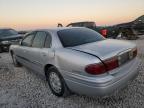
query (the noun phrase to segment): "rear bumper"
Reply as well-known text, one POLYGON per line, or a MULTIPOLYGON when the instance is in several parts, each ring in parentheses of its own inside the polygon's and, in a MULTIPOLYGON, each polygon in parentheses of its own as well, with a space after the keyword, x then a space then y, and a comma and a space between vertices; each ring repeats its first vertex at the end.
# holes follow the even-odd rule
POLYGON ((137 68, 140 62, 141 61, 137 58, 134 59, 134 60, 121 67, 121 69, 117 69, 118 72, 114 74, 109 74, 103 77, 87 77, 73 76, 75 75, 70 76, 66 75, 66 73, 64 77, 67 85, 73 92, 79 93, 77 94, 82 94, 90 96, 105 96, 110 94, 117 90, 121 90, 121 88, 125 87, 129 81, 133 80, 138 74, 138 68, 137 68))

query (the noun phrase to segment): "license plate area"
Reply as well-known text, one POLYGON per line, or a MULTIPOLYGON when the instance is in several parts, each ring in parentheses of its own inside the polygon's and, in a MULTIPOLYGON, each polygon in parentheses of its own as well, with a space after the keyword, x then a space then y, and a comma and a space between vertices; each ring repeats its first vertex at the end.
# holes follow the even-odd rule
POLYGON ((129 50, 126 52, 122 52, 124 53, 119 54, 118 58, 119 60, 119 65, 122 65, 126 63, 135 57, 133 55, 133 50, 129 50))

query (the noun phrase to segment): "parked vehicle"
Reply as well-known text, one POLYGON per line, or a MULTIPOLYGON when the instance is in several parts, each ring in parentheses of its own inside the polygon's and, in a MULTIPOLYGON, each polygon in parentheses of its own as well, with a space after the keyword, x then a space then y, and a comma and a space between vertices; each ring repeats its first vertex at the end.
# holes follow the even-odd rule
MULTIPOLYGON (((74 22, 67 25, 66 27, 85 27, 96 31, 100 33, 102 36, 107 37, 107 28, 99 26, 96 26, 96 23, 92 21, 85 21, 81 22, 74 22), (106 33, 103 32, 104 30, 105 32, 106 33), (104 33, 104 34, 103 35, 103 33, 104 33)), ((57 27, 62 27, 64 26, 60 23, 59 22, 57 27)))
MULTIPOLYGON (((68 24, 66 27, 83 27, 92 28, 96 28, 96 23, 94 22, 89 21, 86 21, 82 22, 76 22, 68 24)), ((62 27, 64 26, 60 23, 58 23, 58 27, 62 27)))
MULTIPOLYGON (((137 39, 138 37, 138 35, 144 35, 144 15, 143 15, 139 17, 135 20, 130 22, 118 24, 111 26, 96 26, 96 23, 92 21, 76 22, 71 23, 66 26, 67 27, 84 27, 92 29, 98 32, 104 36, 104 37, 109 38, 115 38, 113 39, 118 38, 116 37, 120 34, 127 39, 137 39)), ((62 27, 64 26, 60 23, 58 23, 58 27, 62 27)))
POLYGON ((0 53, 4 51, 8 51, 9 49, 9 47, 11 44, 18 43, 21 38, 22 40, 22 35, 19 35, 18 32, 13 29, 7 28, 2 28, 4 29, 0 29, 0 53))
POLYGON ((15 66, 19 66, 23 65, 34 70, 38 75, 45 76, 48 81, 49 86, 53 94, 57 96, 66 96, 72 92, 92 96, 103 96, 108 95, 112 93, 116 90, 121 90, 121 88, 125 87, 129 81, 133 80, 138 74, 137 68, 139 64, 139 59, 135 56, 137 56, 137 48, 135 44, 124 41, 119 40, 107 39, 103 37, 98 33, 90 29, 86 28, 76 28, 61 28, 42 30, 37 30, 30 33, 26 35, 19 45, 12 45, 10 48, 10 53, 12 57, 15 66))
POLYGON ((77 22, 68 24, 67 27, 84 27, 91 28, 95 29, 96 27, 96 23, 94 22, 90 22, 86 21, 84 22, 77 22))

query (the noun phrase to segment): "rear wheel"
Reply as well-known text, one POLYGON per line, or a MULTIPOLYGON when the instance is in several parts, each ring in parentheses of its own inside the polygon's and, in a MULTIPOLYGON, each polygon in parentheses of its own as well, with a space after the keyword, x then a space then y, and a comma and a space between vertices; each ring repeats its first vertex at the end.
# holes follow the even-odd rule
POLYGON ((22 65, 17 61, 16 56, 13 52, 12 57, 13 63, 15 67, 21 67, 22 65))
POLYGON ((50 89, 54 95, 58 96, 59 97, 66 97, 66 96, 70 95, 70 92, 63 78, 60 74, 58 70, 54 67, 50 67, 47 72, 47 78, 50 89))

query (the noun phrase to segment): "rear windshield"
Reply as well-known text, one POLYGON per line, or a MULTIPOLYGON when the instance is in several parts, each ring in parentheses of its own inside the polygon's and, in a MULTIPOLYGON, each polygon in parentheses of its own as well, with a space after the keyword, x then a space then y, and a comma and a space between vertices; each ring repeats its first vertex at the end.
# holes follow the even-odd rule
POLYGON ((58 31, 58 35, 60 40, 64 47, 71 47, 80 45, 94 42, 104 40, 105 38, 95 31, 87 28, 72 28, 70 29, 69 29, 58 31))

